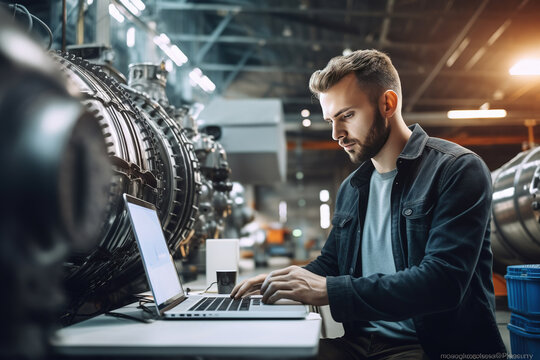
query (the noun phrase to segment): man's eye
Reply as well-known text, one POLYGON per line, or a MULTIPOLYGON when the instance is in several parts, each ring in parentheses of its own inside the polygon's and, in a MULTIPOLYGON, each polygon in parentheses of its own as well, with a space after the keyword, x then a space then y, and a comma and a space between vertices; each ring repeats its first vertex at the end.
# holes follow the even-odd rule
POLYGON ((352 117, 354 113, 346 113, 348 114, 344 114, 343 117, 345 119, 351 118, 352 117))

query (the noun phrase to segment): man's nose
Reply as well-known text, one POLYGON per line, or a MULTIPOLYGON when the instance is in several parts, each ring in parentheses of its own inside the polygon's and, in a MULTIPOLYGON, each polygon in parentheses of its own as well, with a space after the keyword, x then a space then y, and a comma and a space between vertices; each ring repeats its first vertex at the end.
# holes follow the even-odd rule
POLYGON ((345 132, 342 126, 340 126, 338 122, 334 121, 332 124, 332 139, 336 141, 345 136, 345 132))

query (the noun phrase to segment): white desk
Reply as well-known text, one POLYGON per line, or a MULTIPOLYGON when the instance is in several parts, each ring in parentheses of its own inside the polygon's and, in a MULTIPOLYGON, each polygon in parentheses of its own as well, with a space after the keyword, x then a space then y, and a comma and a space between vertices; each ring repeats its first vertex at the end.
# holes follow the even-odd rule
MULTIPOLYGON (((60 330, 52 343, 58 354, 73 356, 97 356, 101 355, 144 356, 209 356, 232 357, 237 356, 263 358, 311 357, 317 355, 321 321, 319 314, 311 313, 305 320, 158 320, 148 324, 102 315, 60 330)), ((139 316, 144 313, 133 304, 118 310, 127 314, 139 316)))

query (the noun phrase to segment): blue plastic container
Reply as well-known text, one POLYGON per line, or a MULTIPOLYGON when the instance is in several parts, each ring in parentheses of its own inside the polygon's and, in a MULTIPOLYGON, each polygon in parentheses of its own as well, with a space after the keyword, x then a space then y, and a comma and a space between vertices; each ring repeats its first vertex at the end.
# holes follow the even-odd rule
POLYGON ((529 318, 540 318, 540 264, 531 264, 527 265, 515 265, 507 267, 507 275, 505 276, 507 287, 508 301, 508 305, 511 311, 520 314, 527 316, 529 318))
POLYGON ((511 350, 512 354, 530 354, 534 355, 533 359, 539 357, 540 357, 540 320, 536 319, 532 320, 527 318, 527 317, 512 313, 511 316, 511 320, 508 326, 510 334, 511 350))

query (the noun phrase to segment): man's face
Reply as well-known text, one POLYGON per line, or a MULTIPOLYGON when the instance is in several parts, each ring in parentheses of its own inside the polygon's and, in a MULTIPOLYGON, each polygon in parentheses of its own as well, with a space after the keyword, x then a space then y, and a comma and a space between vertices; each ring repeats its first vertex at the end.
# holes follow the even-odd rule
POLYGON ((365 92, 359 86, 355 74, 351 73, 343 78, 326 92, 319 94, 324 119, 332 125, 332 138, 337 141, 349 155, 353 163, 360 163, 376 156, 387 141, 390 131, 387 120, 381 114, 377 105, 372 103, 365 92))

